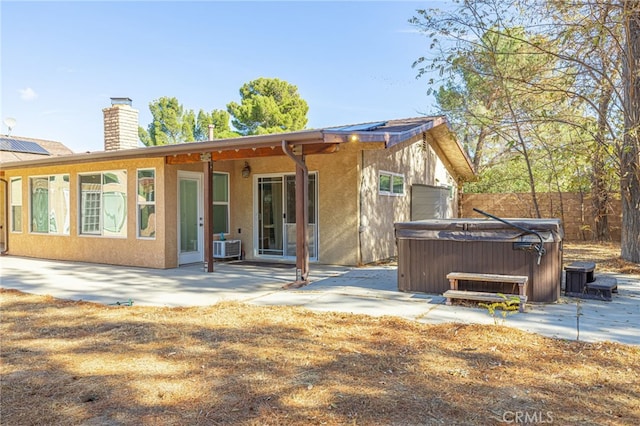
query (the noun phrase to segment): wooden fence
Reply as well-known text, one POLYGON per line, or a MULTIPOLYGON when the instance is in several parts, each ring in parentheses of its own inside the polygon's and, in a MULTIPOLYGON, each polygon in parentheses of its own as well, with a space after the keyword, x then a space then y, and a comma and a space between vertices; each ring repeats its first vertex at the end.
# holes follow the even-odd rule
MULTIPOLYGON (((542 193, 537 195, 541 216, 545 218, 557 218, 562 220, 565 238, 568 241, 586 241, 593 240, 595 227, 591 194, 575 193, 542 193)), ((484 217, 472 209, 476 208, 501 218, 537 218, 530 193, 509 193, 507 194, 462 194, 460 210, 460 217, 484 217)), ((620 241, 621 215, 621 203, 619 194, 610 194, 610 209, 608 218, 612 241, 620 241)))

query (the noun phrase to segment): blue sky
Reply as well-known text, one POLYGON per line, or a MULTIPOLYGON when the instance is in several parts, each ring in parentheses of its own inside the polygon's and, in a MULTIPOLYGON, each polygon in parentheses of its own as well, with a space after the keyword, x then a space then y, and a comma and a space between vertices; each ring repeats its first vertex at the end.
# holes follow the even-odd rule
MULTIPOLYGON (((280 2, 214 1, 180 2, 156 1, 123 2, 119 1, 29 2, 1 1, 1 118, 14 117, 17 123, 11 134, 60 141, 77 152, 103 150, 102 109, 110 105, 109 97, 130 97, 139 113, 139 124, 146 128, 150 121, 149 103, 162 96, 176 97, 187 109, 200 110, 226 109, 227 103, 240 100, 238 91, 243 84, 260 77, 279 78, 297 86, 300 94, 309 103, 308 128, 313 128, 416 116, 433 112, 432 98, 427 96, 427 78, 416 79, 417 71, 411 67, 414 60, 428 53, 428 40, 407 22, 417 9, 442 6, 443 2, 429 1, 280 2)), ((2 135, 8 132, 2 123, 2 135)))

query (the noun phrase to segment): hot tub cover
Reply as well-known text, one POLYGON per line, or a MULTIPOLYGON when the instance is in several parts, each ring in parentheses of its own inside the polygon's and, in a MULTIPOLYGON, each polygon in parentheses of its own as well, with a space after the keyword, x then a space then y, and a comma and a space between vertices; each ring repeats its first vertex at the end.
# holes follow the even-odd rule
MULTIPOLYGON (((396 223, 394 225, 397 239, 435 240, 486 241, 512 242, 525 241, 540 242, 535 234, 526 232, 504 223, 493 219, 471 218, 459 218, 455 219, 435 219, 396 223)), ((505 218, 504 220, 516 225, 536 232, 543 238, 543 242, 558 242, 563 240, 563 231, 560 219, 505 218)))

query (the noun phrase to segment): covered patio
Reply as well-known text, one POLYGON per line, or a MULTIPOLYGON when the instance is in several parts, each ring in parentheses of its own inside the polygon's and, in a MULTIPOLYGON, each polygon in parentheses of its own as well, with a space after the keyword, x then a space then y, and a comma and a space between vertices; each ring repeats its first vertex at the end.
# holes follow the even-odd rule
MULTIPOLYGON (((306 131, 289 134, 277 144, 277 139, 269 135, 250 137, 234 140, 219 141, 201 144, 197 149, 191 144, 185 144, 180 149, 172 148, 166 157, 166 164, 175 165, 195 163, 203 163, 204 181, 204 227, 205 267, 208 272, 214 272, 214 255, 213 251, 214 237, 214 220, 213 205, 214 195, 213 175, 216 162, 246 160, 257 158, 284 156, 290 158, 295 165, 295 186, 296 192, 295 201, 296 227, 296 257, 295 280, 290 285, 299 287, 308 283, 309 267, 309 236, 307 229, 309 218, 309 171, 305 161, 306 155, 329 154, 339 151, 339 143, 344 143, 351 139, 340 134, 330 134, 323 131, 306 131)), ((209 126, 209 140, 213 141, 213 126, 209 126)), ((247 164, 243 170, 243 176, 248 174, 250 170, 247 164)), ((358 140, 358 135, 350 135, 352 141, 358 140)))

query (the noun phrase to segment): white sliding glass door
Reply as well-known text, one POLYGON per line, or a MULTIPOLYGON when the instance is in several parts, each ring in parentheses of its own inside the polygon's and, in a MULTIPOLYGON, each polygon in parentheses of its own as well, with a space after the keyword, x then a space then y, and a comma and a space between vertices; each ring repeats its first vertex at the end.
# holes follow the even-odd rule
MULTIPOLYGON (((257 219, 256 234, 256 256, 271 256, 285 258, 296 258, 296 206, 295 175, 258 176, 256 184, 256 215, 257 219)), ((308 225, 309 245, 309 257, 317 260, 317 175, 313 172, 309 177, 309 221, 308 225)))

